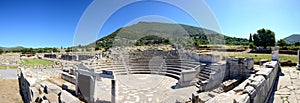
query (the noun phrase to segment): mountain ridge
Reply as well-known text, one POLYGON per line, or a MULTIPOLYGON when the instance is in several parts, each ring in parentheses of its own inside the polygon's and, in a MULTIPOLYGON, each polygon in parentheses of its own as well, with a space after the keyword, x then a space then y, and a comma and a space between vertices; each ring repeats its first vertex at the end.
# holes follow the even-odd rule
POLYGON ((288 43, 286 44, 295 44, 296 42, 300 42, 300 34, 293 34, 283 39, 288 43))
POLYGON ((230 37, 222 34, 215 31, 204 28, 192 26, 184 24, 167 23, 155 22, 138 22, 138 23, 128 26, 123 27, 118 29, 114 32, 108 35, 101 38, 90 44, 91 45, 96 45, 96 47, 108 48, 113 46, 114 45, 119 43, 115 43, 117 42, 121 42, 119 44, 124 44, 124 41, 129 42, 130 45, 134 45, 134 42, 138 42, 137 41, 142 38, 148 40, 144 38, 143 37, 151 35, 155 35, 163 38, 170 39, 179 39, 183 38, 188 39, 192 39, 192 41, 198 45, 205 44, 209 43, 210 44, 214 42, 218 42, 221 45, 223 41, 224 43, 222 44, 234 45, 248 45, 248 40, 244 38, 230 37))

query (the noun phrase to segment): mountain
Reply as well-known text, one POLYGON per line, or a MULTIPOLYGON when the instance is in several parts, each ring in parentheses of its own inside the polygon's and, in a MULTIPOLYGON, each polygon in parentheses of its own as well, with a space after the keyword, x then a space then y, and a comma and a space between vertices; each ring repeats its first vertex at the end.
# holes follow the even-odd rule
POLYGON ((283 39, 288 43, 286 44, 293 44, 297 42, 300 42, 300 34, 295 34, 291 35, 283 39))
POLYGON ((0 49, 7 50, 19 49, 23 49, 25 47, 19 46, 15 46, 17 47, 0 47, 0 49))
POLYGON ((174 43, 174 42, 182 44, 187 44, 191 42, 192 41, 195 45, 216 44, 220 43, 223 44, 225 43, 229 45, 246 45, 248 44, 248 40, 243 38, 238 38, 226 36, 212 30, 207 29, 198 27, 181 24, 164 23, 156 22, 140 22, 138 23, 133 25, 120 28, 111 34, 104 37, 89 45, 96 45, 98 47, 108 48, 114 45, 149 45, 159 43, 166 44, 174 43), (151 38, 159 38, 159 40, 151 40, 151 38))

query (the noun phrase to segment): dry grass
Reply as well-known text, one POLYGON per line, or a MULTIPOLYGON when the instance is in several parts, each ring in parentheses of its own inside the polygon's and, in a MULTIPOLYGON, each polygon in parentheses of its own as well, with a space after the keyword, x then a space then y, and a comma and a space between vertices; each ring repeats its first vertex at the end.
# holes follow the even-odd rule
POLYGON ((4 79, 0 78, 0 102, 3 103, 23 103, 22 99, 19 93, 19 87, 18 80, 16 79, 4 79))

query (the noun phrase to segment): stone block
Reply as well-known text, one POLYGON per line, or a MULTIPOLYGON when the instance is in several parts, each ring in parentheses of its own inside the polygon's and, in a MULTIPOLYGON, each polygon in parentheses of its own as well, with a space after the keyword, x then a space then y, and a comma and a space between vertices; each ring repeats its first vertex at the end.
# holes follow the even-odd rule
POLYGON ((250 86, 246 86, 244 90, 244 93, 247 93, 250 97, 250 99, 252 99, 256 97, 256 94, 257 92, 254 87, 250 86))
POLYGON ((39 96, 39 91, 34 87, 29 87, 30 91, 31 98, 31 102, 35 102, 35 101, 39 96))
POLYGON ((265 77, 265 79, 269 78, 270 75, 273 70, 273 68, 261 68, 263 69, 259 69, 259 70, 256 74, 255 72, 255 76, 261 75, 265 77))
POLYGON ((27 83, 28 81, 29 86, 35 86, 37 79, 38 78, 26 78, 27 83))
POLYGON ((264 64, 270 60, 264 59, 263 59, 259 61, 259 65, 262 66, 264 65, 262 64, 264 64))
POLYGON ((250 98, 248 94, 243 94, 241 95, 236 95, 235 98, 235 103, 250 103, 250 98))
POLYGON ((50 94, 45 94, 45 96, 49 101, 51 103, 59 103, 59 96, 57 94, 53 93, 48 93, 50 94))
POLYGON ((64 90, 62 90, 61 94, 59 96, 59 101, 62 103, 79 103, 80 102, 78 98, 75 97, 66 91, 64 90))
POLYGON ((255 76, 251 82, 249 84, 255 88, 257 89, 260 85, 264 84, 265 80, 265 78, 263 76, 259 75, 257 76, 255 76))
POLYGON ((47 98, 43 95, 42 95, 40 96, 39 96, 36 102, 39 103, 50 103, 47 98))
POLYGON ((231 95, 227 93, 224 93, 220 94, 213 98, 207 101, 206 103, 235 103, 235 101, 233 95, 231 95))
POLYGON ((203 93, 199 93, 198 95, 200 102, 201 103, 203 103, 207 101, 217 95, 216 93, 212 92, 201 92, 203 93))
POLYGON ((251 81, 247 79, 233 89, 233 91, 237 92, 241 91, 245 90, 244 89, 247 85, 247 84, 251 82, 251 81))
POLYGON ((197 71, 195 70, 182 70, 181 79, 180 77, 179 84, 180 87, 185 87, 191 85, 192 80, 196 77, 197 73, 197 71))
POLYGON ((269 61, 271 62, 267 62, 263 64, 265 67, 270 68, 278 68, 278 61, 269 61))
POLYGON ((52 93, 59 94, 60 93, 62 89, 58 86, 51 83, 47 83, 44 88, 45 90, 44 89, 45 93, 52 93))
POLYGON ((256 90, 257 91, 260 91, 258 92, 257 92, 256 96, 253 98, 253 102, 258 103, 264 102, 265 98, 267 95, 269 91, 269 88, 268 90, 266 83, 266 79, 261 75, 257 75, 259 76, 255 76, 249 85, 253 86, 256 90))
POLYGON ((252 69, 254 66, 254 59, 252 58, 247 58, 247 69, 252 69))

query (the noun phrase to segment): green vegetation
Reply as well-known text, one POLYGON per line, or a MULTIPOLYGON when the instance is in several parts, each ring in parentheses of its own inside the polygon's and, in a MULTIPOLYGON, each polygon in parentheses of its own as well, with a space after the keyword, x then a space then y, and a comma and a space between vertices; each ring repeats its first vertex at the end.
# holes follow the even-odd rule
POLYGON ((17 69, 17 66, 0 66, 0 70, 9 69, 17 69))
POLYGON ((283 39, 281 39, 277 41, 277 45, 283 47, 287 45, 286 41, 283 39))
POLYGON ((22 65, 30 66, 39 65, 43 65, 44 66, 49 65, 53 65, 54 63, 49 61, 38 59, 24 59, 23 62, 19 63, 22 65))
POLYGON ((252 34, 250 33, 249 39, 249 43, 254 41, 252 39, 252 34))
POLYGON ((2 54, 4 52, 0 47, 0 54, 2 54))
POLYGON ((146 36, 138 40, 135 44, 137 46, 149 45, 156 44, 163 44, 167 45, 172 43, 169 41, 169 40, 159 36, 153 35, 150 35, 146 36))
POLYGON ((254 43, 256 46, 261 46, 265 47, 270 46, 275 46, 276 41, 275 40, 275 33, 273 31, 266 29, 262 28, 264 29, 257 30, 257 34, 255 34, 253 35, 254 43))
POLYGON ((282 50, 291 50, 295 51, 300 50, 300 46, 290 45, 291 46, 286 46, 279 48, 282 50))
MULTIPOLYGON (((59 52, 57 48, 29 48, 19 47, 16 47, 12 48, 5 48, 4 47, 3 52, 8 53, 17 53, 28 54, 43 53, 44 53, 59 52)), ((0 51, 1 53, 1 49, 0 51)))
MULTIPOLYGON (((254 54, 250 53, 252 54, 239 54, 229 55, 227 56, 242 57, 249 57, 253 58, 255 62, 257 62, 262 59, 266 59, 270 60, 272 59, 271 55, 272 56, 271 54, 254 54)), ((293 62, 297 62, 298 60, 297 61, 297 56, 295 55, 279 55, 280 61, 287 61, 289 60, 293 62)))
POLYGON ((225 36, 226 45, 243 45, 244 46, 249 44, 249 41, 248 40, 244 38, 240 38, 232 37, 225 36))

